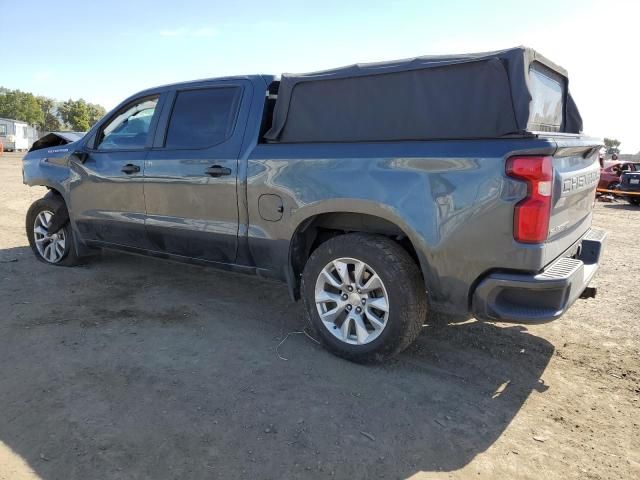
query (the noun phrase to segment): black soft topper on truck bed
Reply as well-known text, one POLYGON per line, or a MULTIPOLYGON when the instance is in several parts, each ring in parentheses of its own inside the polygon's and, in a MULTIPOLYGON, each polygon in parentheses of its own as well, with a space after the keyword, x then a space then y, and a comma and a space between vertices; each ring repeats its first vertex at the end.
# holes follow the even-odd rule
POLYGON ((280 82, 272 127, 265 135, 268 140, 284 142, 347 142, 487 138, 495 138, 538 131, 581 133, 583 121, 569 92, 566 71, 532 49, 520 47, 496 52, 449 56, 428 56, 405 60, 349 66, 332 70, 298 75, 284 74, 280 82))
POLYGON ((25 183, 50 187, 50 194, 34 203, 27 215, 27 233, 37 259, 55 265, 72 264, 87 248, 106 247, 200 263, 274 278, 287 282, 293 298, 303 298, 309 319, 323 345, 339 355, 356 360, 387 358, 409 345, 429 317, 442 313, 456 317, 518 321, 546 321, 559 317, 585 289, 596 271, 605 235, 590 228, 601 142, 581 135, 581 119, 569 92, 566 72, 535 52, 524 47, 490 53, 421 58, 350 67, 301 75, 283 75, 281 79, 259 75, 204 80, 149 89, 127 99, 79 140, 62 146, 56 136, 43 141, 23 159, 25 183))

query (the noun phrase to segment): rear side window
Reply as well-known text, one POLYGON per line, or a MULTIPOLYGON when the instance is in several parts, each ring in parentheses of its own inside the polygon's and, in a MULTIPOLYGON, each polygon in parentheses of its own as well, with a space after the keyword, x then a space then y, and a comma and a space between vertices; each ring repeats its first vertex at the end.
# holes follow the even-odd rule
POLYGON ((7 126, 2 124, 1 126, 0 124, 0 136, 6 136, 7 134, 7 126))
POLYGON ((531 64, 529 73, 530 81, 530 92, 532 97, 530 108, 529 128, 532 130, 547 131, 560 131, 563 120, 565 81, 562 76, 539 63, 535 62, 531 64))
POLYGON ((221 87, 217 88, 191 90, 178 92, 174 105, 166 136, 165 147, 176 149, 193 149, 209 147, 223 142, 231 136, 235 122, 241 91, 240 87, 221 87))

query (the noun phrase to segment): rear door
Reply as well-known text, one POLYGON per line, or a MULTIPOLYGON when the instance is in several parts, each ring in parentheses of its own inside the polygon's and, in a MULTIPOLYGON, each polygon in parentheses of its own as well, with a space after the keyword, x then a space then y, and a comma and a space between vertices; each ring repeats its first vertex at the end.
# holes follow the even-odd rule
POLYGON ((154 250, 215 262, 234 263, 236 256, 238 228, 238 208, 237 187, 238 159, 250 105, 251 84, 244 81, 221 81, 177 90, 172 93, 161 118, 153 148, 146 157, 145 166, 144 191, 147 215, 145 227, 154 250))
POLYGON ((143 188, 144 161, 152 143, 153 133, 157 121, 161 98, 161 94, 153 94, 135 99, 113 114, 88 141, 85 147, 85 159, 71 156, 70 167, 73 173, 70 187, 71 209, 78 228, 85 240, 129 247, 148 248, 149 244, 144 226, 145 208, 143 188))

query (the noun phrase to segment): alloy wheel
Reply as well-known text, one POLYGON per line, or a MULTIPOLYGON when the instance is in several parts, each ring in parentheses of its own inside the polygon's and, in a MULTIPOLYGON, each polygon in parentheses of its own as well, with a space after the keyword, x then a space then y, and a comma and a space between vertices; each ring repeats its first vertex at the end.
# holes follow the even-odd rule
POLYGON ((315 287, 315 300, 317 311, 324 326, 336 338, 348 344, 359 345, 367 344, 375 340, 383 331, 387 324, 390 306, 387 291, 381 279, 371 266, 360 260, 353 258, 339 258, 327 264, 322 270, 318 276, 315 287))
POLYGON ((34 224, 34 238, 37 251, 44 260, 50 263, 56 263, 63 259, 66 246, 66 240, 64 230, 62 229, 55 233, 51 234, 47 231, 54 213, 43 209, 36 217, 34 224))

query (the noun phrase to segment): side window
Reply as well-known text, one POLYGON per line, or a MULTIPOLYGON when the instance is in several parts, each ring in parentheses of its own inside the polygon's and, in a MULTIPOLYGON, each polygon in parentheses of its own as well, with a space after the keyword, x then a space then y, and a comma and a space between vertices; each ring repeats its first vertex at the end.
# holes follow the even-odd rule
POLYGON ((177 93, 166 136, 165 147, 176 149, 194 149, 212 146, 221 143, 231 136, 242 90, 238 87, 219 87, 215 88, 182 91, 177 93))
POLYGON ((1 124, 0 127, 0 136, 6 136, 7 134, 7 125, 1 124))
POLYGON ((98 141, 96 147, 100 150, 133 149, 137 149, 144 148, 146 144, 152 119, 158 102, 159 96, 150 97, 128 106, 119 113, 103 128, 98 136, 98 141))

